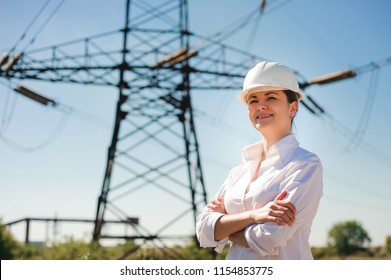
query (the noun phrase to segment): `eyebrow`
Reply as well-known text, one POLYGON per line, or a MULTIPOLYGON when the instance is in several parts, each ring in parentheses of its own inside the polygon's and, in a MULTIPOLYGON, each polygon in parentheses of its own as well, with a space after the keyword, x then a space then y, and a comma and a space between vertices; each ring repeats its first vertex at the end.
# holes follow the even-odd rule
POLYGON ((267 96, 271 94, 279 95, 275 92, 268 92, 264 95, 267 96))
MULTIPOLYGON (((258 97, 254 94, 256 93, 251 94, 248 98, 248 100, 253 99, 258 97)), ((270 91, 270 92, 265 93, 265 96, 267 96, 272 94, 279 95, 275 92, 270 91)))

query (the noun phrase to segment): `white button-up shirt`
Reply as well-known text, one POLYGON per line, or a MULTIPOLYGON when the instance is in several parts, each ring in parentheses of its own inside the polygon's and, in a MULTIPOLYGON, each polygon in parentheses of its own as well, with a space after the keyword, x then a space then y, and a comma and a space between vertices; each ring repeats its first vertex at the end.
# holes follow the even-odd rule
MULTIPOLYGON (((227 214, 234 214, 263 207, 269 202, 273 200, 285 189, 288 193, 284 200, 288 199, 296 206, 296 222, 291 226, 280 226, 271 222, 250 225, 245 229, 244 234, 248 244, 248 248, 232 243, 226 259, 313 259, 309 242, 310 231, 323 191, 321 162, 316 155, 300 147, 295 137, 290 134, 271 147, 261 165, 257 180, 251 181, 254 173, 259 163, 263 148, 262 141, 243 149, 243 157, 242 164, 232 169, 228 177, 214 198, 223 197, 227 214)), ((210 211, 205 207, 197 220, 197 237, 202 247, 215 247, 216 252, 221 252, 228 241, 228 238, 218 241, 214 240, 215 222, 224 214, 210 211)))

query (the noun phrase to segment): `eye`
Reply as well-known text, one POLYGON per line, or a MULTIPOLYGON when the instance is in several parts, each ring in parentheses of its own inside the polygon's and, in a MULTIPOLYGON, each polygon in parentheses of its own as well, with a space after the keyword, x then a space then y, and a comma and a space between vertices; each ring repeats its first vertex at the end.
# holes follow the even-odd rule
POLYGON ((272 96, 271 96, 266 99, 268 100, 276 100, 276 98, 272 96))
POLYGON ((259 102, 255 99, 251 99, 253 100, 250 100, 248 104, 251 104, 259 102))

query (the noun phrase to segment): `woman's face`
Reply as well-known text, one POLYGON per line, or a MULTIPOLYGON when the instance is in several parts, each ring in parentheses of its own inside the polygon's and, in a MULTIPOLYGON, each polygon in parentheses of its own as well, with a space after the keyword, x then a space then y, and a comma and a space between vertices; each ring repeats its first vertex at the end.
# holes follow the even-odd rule
POLYGON ((289 134, 291 130, 291 121, 297 112, 298 106, 298 101, 289 104, 285 93, 281 90, 272 90, 274 91, 257 92, 250 94, 247 99, 248 101, 248 110, 249 118, 253 126, 257 128, 262 134, 276 134, 277 136, 282 135, 289 134))

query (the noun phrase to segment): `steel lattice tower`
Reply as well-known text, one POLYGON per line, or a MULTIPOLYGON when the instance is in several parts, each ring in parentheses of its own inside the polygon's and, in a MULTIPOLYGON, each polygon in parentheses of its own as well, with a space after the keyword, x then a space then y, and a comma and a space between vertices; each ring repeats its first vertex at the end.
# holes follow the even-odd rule
MULTIPOLYGON (((146 29, 134 36, 138 31, 130 27, 130 22, 126 20, 123 35, 122 63, 119 68, 119 100, 117 104, 116 119, 111 145, 108 151, 108 159, 101 193, 99 197, 94 232, 94 239, 100 238, 107 209, 113 210, 120 219, 134 223, 125 213, 112 203, 117 198, 108 196, 127 185, 131 188, 125 191, 126 195, 140 188, 149 187, 155 187, 190 206, 182 212, 168 220, 164 225, 153 234, 149 232, 142 232, 139 228, 135 227, 137 234, 134 238, 155 239, 167 228, 191 210, 195 222, 199 202, 206 203, 206 192, 203 177, 196 133, 194 125, 190 94, 190 81, 189 60, 196 52, 189 52, 188 14, 186 1, 181 1, 177 7, 168 8, 164 5, 160 8, 178 10, 179 18, 177 27, 171 25, 170 29, 155 31, 146 29), (149 32, 155 36, 159 33, 160 44, 145 50, 143 35, 149 32), (127 173, 121 182, 111 185, 113 165, 116 165, 127 173), (128 41, 136 39, 142 48, 128 46, 128 41), (128 61, 142 62, 141 67, 136 70, 128 61), (190 199, 180 192, 180 188, 190 191, 190 199), (178 146, 174 139, 182 141, 182 147, 178 146), (161 54, 166 54, 162 59, 161 54), (128 75, 129 69, 132 73, 128 75)), ((130 1, 127 2, 126 19, 129 18, 130 1)), ((154 213, 159 213, 160 204, 154 213)), ((142 28, 143 23, 137 27, 142 28)), ((149 205, 146 210, 153 207, 149 205)))

